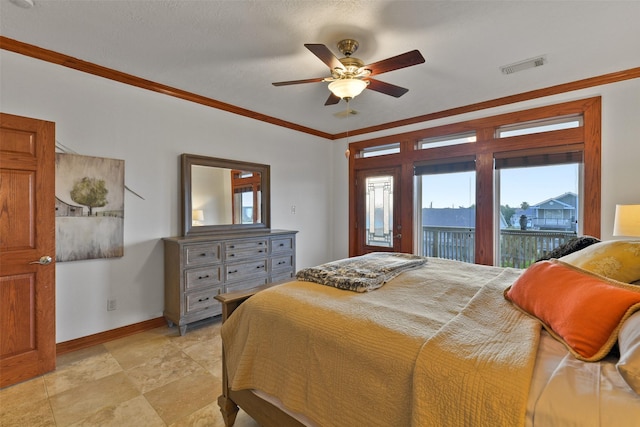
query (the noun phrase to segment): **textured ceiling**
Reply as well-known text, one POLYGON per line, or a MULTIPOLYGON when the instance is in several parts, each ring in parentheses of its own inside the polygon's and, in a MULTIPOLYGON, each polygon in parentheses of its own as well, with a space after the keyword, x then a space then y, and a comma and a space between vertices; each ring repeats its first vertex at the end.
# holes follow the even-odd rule
POLYGON ((35 6, 25 10, 6 0, 0 0, 0 35, 17 40, 283 120, 331 134, 364 128, 640 66, 640 1, 286 1, 93 0, 34 0, 35 6), (367 89, 350 104, 359 113, 346 120, 335 115, 345 110, 345 102, 332 106, 323 106, 329 92, 324 82, 274 88, 271 82, 329 76, 328 68, 302 45, 306 43, 324 43, 339 57, 336 43, 343 38, 356 38, 361 45, 355 56, 370 63, 418 48, 426 59, 424 64, 379 75, 379 80, 408 88, 410 92, 397 99, 367 89), (505 76, 498 67, 545 54, 546 65, 505 76))

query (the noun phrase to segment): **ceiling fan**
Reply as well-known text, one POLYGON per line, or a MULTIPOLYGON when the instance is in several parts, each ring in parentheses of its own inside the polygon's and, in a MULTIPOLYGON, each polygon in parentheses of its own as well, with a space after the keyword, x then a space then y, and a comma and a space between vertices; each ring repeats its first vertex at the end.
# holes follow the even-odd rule
POLYGON ((336 104, 342 99, 349 100, 358 95, 366 88, 398 98, 406 93, 408 89, 371 78, 372 76, 407 67, 424 63, 425 59, 418 50, 408 52, 367 65, 360 59, 351 56, 359 48, 359 43, 352 39, 345 39, 338 42, 337 47, 344 57, 339 59, 323 44, 305 44, 304 46, 308 49, 330 68, 331 77, 324 77, 290 81, 277 82, 271 83, 275 86, 280 86, 318 82, 330 82, 328 86, 331 93, 324 105, 331 105, 336 104))

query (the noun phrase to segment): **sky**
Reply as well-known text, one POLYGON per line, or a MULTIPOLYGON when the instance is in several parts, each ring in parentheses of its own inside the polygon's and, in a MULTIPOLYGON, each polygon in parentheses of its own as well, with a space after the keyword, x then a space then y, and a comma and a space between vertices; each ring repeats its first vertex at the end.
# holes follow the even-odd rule
MULTIPOLYGON (((524 202, 533 205, 568 192, 578 193, 578 166, 573 164, 511 169, 504 169, 500 171, 501 187, 500 191, 501 197, 500 204, 517 208, 524 202)), ((475 188, 474 171, 452 174, 429 175, 423 185, 422 192, 422 207, 442 208, 447 207, 468 207, 475 203, 475 188)))

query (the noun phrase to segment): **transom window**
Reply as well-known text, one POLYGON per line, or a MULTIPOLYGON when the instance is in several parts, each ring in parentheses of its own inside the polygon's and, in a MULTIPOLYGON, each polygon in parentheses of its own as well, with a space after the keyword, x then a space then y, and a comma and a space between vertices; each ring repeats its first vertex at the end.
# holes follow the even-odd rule
POLYGON ((400 152, 400 143, 392 143, 394 144, 389 144, 381 146, 377 146, 367 147, 359 151, 359 156, 363 158, 374 157, 386 155, 391 154, 395 154, 400 152))
POLYGON ((521 123, 504 126, 499 127, 496 132, 496 137, 503 138, 514 136, 525 135, 544 132, 581 127, 583 123, 582 116, 571 116, 569 117, 562 117, 524 123, 521 123))
POLYGON ((448 135, 435 137, 431 137, 423 139, 418 142, 418 149, 425 149, 432 148, 455 145, 476 142, 476 135, 475 131, 454 135, 448 135))

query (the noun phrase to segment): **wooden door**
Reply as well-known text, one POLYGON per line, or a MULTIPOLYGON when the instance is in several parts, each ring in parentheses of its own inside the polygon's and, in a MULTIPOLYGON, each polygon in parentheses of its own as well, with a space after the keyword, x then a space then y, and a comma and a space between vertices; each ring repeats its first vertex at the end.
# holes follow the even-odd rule
POLYGON ((34 377, 55 369, 55 142, 55 123, 0 113, 0 387, 5 387, 34 377))
POLYGON ((400 217, 400 183, 401 167, 388 168, 373 170, 361 170, 356 173, 356 243, 355 252, 351 256, 360 255, 372 252, 401 252, 402 234, 400 217))

